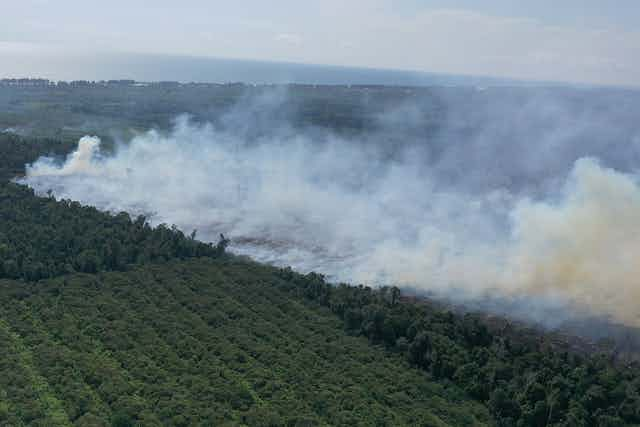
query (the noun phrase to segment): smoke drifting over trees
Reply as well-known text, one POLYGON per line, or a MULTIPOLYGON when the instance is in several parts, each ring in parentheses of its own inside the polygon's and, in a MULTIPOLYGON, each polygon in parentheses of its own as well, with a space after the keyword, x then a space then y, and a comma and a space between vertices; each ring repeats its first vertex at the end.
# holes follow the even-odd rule
POLYGON ((325 273, 337 280, 411 287, 464 301, 492 295, 507 298, 531 297, 640 327, 636 303, 640 296, 638 257, 640 253, 640 189, 635 169, 640 157, 640 126, 631 114, 640 104, 639 93, 586 90, 514 90, 507 89, 428 91, 381 106, 364 96, 362 108, 372 114, 363 132, 340 132, 324 127, 303 126, 297 119, 303 106, 290 104, 286 93, 276 90, 245 98, 227 112, 207 120, 179 117, 171 131, 150 130, 118 145, 113 153, 102 153, 97 137, 84 137, 64 162, 44 157, 28 167, 24 182, 43 193, 51 188, 57 197, 74 199, 107 210, 154 214, 154 223, 174 223, 186 232, 197 228, 199 238, 214 241, 221 232, 232 238, 231 250, 265 261, 325 273))

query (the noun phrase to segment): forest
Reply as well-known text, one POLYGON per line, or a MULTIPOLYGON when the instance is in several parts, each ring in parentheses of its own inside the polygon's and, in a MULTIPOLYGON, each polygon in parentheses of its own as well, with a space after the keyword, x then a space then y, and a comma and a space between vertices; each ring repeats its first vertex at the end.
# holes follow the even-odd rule
POLYGON ((372 288, 368 286, 329 282, 319 273, 300 274, 290 269, 263 265, 225 251, 228 241, 223 235, 217 245, 199 242, 196 231, 187 234, 171 225, 150 226, 145 216, 103 212, 79 203, 43 195, 10 180, 24 171, 24 165, 43 155, 60 156, 68 152, 73 140, 60 136, 19 135, 9 132, 0 134, 0 414, 0 426, 190 426, 194 425, 249 426, 540 426, 640 426, 640 366, 636 363, 621 364, 607 353, 577 351, 550 345, 543 331, 531 335, 490 328, 480 314, 454 312, 426 299, 409 298, 397 287, 372 288))
POLYGON ((56 201, 51 198, 36 197, 32 190, 16 184, 6 184, 0 188, 0 254, 3 261, 0 265, 0 278, 22 279, 33 281, 74 272, 94 273, 106 270, 125 270, 129 264, 167 261, 175 258, 200 257, 204 256, 215 257, 224 251, 225 240, 221 239, 218 245, 205 244, 195 240, 195 232, 187 236, 175 228, 163 224, 152 228, 143 215, 133 219, 126 213, 111 215, 69 200, 56 201))

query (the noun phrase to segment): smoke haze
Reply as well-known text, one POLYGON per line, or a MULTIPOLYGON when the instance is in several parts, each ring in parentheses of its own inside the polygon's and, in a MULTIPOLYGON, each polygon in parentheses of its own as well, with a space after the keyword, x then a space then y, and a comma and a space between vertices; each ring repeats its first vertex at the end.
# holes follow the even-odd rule
POLYGON ((373 121, 364 132, 349 134, 292 124, 286 92, 276 91, 242 101, 221 116, 206 122, 180 116, 171 131, 151 130, 118 144, 113 153, 102 153, 99 138, 86 136, 64 162, 44 157, 28 167, 24 182, 41 193, 51 189, 58 198, 69 198, 107 210, 150 214, 151 222, 175 224, 186 232, 197 229, 200 240, 215 240, 220 231, 232 239, 232 251, 263 261, 326 274, 332 279, 376 285, 389 284, 418 289, 460 301, 472 301, 490 296, 552 301, 567 312, 583 311, 633 326, 640 326, 640 283, 640 188, 636 169, 640 155, 640 128, 629 109, 640 104, 636 93, 579 92, 556 96, 542 90, 524 94, 475 92, 406 99, 391 106, 371 106, 373 121))

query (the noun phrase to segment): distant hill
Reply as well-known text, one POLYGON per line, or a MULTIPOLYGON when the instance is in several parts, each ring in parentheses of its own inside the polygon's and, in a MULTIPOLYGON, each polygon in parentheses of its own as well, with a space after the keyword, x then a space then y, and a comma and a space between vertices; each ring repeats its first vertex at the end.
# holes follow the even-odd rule
POLYGON ((19 57, 13 59, 11 52, 4 52, 7 66, 3 68, 1 77, 21 77, 29 75, 39 75, 52 80, 115 80, 203 82, 225 83, 230 82, 241 82, 251 84, 283 84, 292 83, 315 84, 365 85, 436 86, 464 85, 468 86, 483 85, 528 84, 514 79, 402 70, 367 68, 295 63, 179 55, 112 53, 89 56, 85 55, 62 54, 30 59, 28 64, 19 57), (73 68, 69 67, 69 62, 73 62, 73 68))

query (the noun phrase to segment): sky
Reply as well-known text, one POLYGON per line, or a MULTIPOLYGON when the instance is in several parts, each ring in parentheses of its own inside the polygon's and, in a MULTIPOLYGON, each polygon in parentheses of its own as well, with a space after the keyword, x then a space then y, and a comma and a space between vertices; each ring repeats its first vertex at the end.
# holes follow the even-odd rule
MULTIPOLYGON (((0 74, 13 74, 15 70, 46 73, 47 57, 107 55, 116 52, 144 54, 168 54, 410 70, 537 80, 631 86, 640 86, 640 13, 640 0, 540 0, 527 2, 512 0, 311 0, 235 1, 197 0, 125 0, 96 1, 78 0, 0 0, 3 18, 0 27, 0 74), (20 64, 43 68, 33 70, 20 64)), ((70 59, 68 66, 71 71, 74 65, 70 59)))

